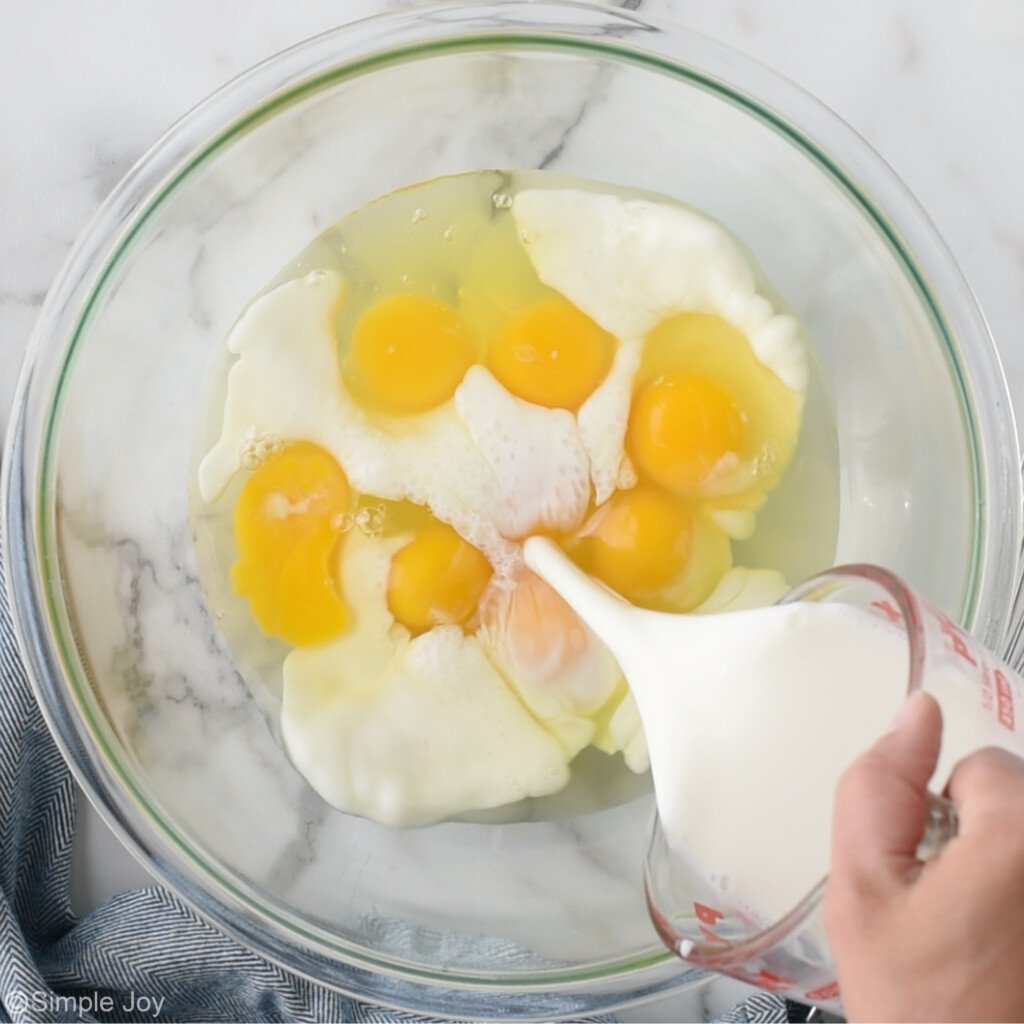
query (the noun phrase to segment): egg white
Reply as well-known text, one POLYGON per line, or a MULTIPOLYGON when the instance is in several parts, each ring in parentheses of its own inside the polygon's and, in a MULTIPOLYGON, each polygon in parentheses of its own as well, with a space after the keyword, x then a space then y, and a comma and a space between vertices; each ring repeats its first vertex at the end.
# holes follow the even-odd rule
POLYGON ((635 337, 623 339, 617 346, 611 370, 606 378, 581 406, 577 414, 579 436, 589 459, 595 504, 602 504, 616 489, 627 489, 637 484, 636 474, 624 449, 624 444, 635 376, 640 365, 644 339, 635 337))
POLYGON ((474 365, 468 370, 454 397, 456 411, 497 482, 497 491, 488 505, 474 509, 484 513, 504 537, 519 538, 540 530, 567 532, 580 524, 587 509, 590 493, 590 471, 588 458, 571 413, 563 409, 550 409, 528 403, 509 393, 484 366, 474 365))

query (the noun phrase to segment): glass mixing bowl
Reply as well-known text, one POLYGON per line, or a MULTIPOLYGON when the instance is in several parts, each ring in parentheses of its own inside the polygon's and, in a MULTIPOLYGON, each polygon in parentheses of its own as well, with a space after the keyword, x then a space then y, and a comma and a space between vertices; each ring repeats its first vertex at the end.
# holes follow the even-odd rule
MULTIPOLYGON (((545 168, 674 195, 725 223, 756 255, 767 277, 803 320, 820 353, 837 425, 840 467, 838 560, 883 562, 999 648, 1006 630, 1021 538, 1019 459, 1008 396, 986 327, 951 258, 906 190, 848 127, 790 84, 707 39, 617 10, 554 2, 439 5, 351 25, 288 50, 233 82, 175 126, 121 183, 79 242, 45 304, 24 372, 4 459, 11 596, 29 670, 52 729, 87 793, 121 837, 160 879, 244 943, 292 969, 363 997, 453 1017, 555 1017, 606 1009, 696 980, 662 950, 646 915, 641 875, 652 800, 646 791, 570 817, 505 824, 458 823, 398 831, 328 809, 289 765, 221 640, 217 617, 197 579, 190 523, 189 476, 207 374, 238 311, 317 232, 375 195, 437 175, 483 168, 545 168)), ((796 516, 779 543, 801 537, 796 516)))

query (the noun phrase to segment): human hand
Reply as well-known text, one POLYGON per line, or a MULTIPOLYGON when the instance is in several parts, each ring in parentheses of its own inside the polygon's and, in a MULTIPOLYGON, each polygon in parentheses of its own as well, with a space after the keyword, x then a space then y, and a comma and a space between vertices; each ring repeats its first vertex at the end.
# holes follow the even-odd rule
POLYGON ((934 859, 923 865, 914 857, 927 815, 926 788, 938 757, 942 725, 940 709, 932 697, 918 691, 908 699, 890 731, 844 773, 836 792, 830 873, 824 903, 826 932, 836 959, 844 1009, 851 1021, 1024 1021, 1024 761, 1000 749, 984 749, 957 764, 946 791, 959 814, 959 832, 934 859))

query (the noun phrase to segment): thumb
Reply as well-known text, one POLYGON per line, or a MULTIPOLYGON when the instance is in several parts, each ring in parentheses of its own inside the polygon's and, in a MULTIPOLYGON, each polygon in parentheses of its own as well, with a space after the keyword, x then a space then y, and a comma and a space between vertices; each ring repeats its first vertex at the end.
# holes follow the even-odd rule
POLYGON ((922 691, 915 691, 905 702, 893 723, 893 728, 848 768, 837 786, 834 811, 831 878, 854 886, 858 892, 886 895, 914 880, 921 866, 914 855, 922 836, 927 813, 926 788, 938 760, 942 727, 941 711, 933 698, 922 691))

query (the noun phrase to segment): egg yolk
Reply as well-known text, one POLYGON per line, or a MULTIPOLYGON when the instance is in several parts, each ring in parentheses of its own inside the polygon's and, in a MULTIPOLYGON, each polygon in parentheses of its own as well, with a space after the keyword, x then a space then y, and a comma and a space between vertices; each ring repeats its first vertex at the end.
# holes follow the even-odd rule
POLYGON ((397 294, 381 300, 364 312, 355 324, 350 354, 346 362, 346 382, 364 400, 390 413, 407 414, 425 412, 450 399, 475 357, 469 333, 455 308, 427 294, 397 294))
POLYGON ((562 300, 551 300, 538 303, 518 312, 503 327, 493 342, 489 358, 489 365, 496 378, 513 394, 531 403, 551 408, 563 408, 575 411, 605 378, 611 367, 614 353, 614 340, 592 320, 574 306, 562 300))
POLYGON ((235 592, 249 600, 253 614, 262 631, 295 646, 309 646, 329 640, 343 632, 349 623, 348 611, 336 587, 332 563, 352 497, 346 476, 327 451, 303 441, 273 453, 248 477, 234 510, 234 531, 239 557, 230 574, 235 592))
POLYGON ((743 441, 746 421, 744 415, 727 392, 708 378, 690 373, 671 373, 660 376, 640 389, 635 397, 629 420, 626 439, 627 450, 639 469, 655 482, 676 494, 694 495, 707 475, 727 453, 738 453, 743 441))
POLYGON ((396 620, 405 626, 416 636, 438 625, 466 623, 473 615, 492 574, 492 567, 484 555, 464 540, 449 525, 438 523, 423 530, 407 545, 398 551, 392 560, 388 583, 388 605, 396 620))
POLYGON ((629 600, 639 601, 678 578, 687 564, 691 553, 693 530, 692 516, 672 497, 651 488, 641 487, 628 491, 619 491, 597 510, 588 530, 589 571, 629 600))
POLYGON ((573 610, 555 590, 537 575, 527 570, 515 580, 515 585, 507 595, 507 603, 489 602, 481 612, 485 624, 492 632, 502 637, 520 664, 528 668, 534 678, 557 681, 561 675, 575 668, 585 655, 590 641, 585 626, 573 610))

